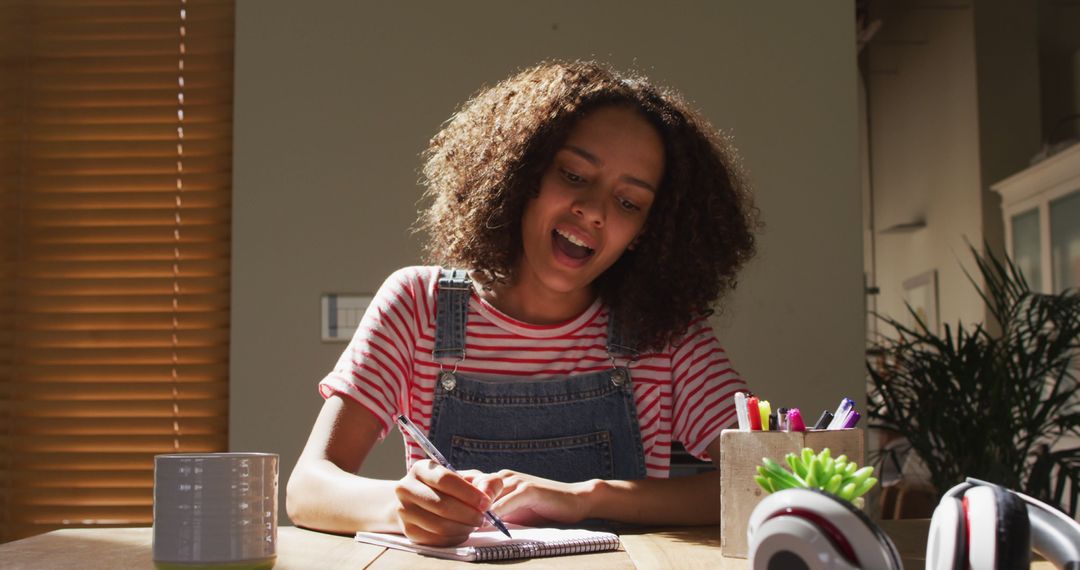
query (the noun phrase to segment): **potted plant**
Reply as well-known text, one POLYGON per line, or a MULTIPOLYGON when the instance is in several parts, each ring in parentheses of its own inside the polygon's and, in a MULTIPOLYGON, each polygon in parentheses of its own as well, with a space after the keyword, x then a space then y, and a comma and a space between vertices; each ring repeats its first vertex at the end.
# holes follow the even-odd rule
POLYGON ((1077 371, 1080 348, 1080 292, 1074 289, 1053 295, 1033 293, 1017 267, 1007 257, 1004 262, 989 254, 984 256, 971 247, 984 283, 981 287, 968 275, 997 325, 944 325, 941 335, 932 332, 913 310, 916 324, 910 327, 891 317, 878 316, 897 333, 895 337, 878 339, 872 351, 876 358, 867 362, 871 383, 868 411, 871 426, 891 430, 906 438, 927 467, 936 490, 941 493, 970 476, 1019 490, 1076 516, 1080 491, 1080 406, 1077 371))

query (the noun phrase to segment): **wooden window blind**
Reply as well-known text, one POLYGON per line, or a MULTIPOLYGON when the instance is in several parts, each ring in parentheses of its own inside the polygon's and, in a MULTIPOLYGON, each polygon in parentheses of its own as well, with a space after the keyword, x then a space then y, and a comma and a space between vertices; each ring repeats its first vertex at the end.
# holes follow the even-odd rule
POLYGON ((0 483, 0 542, 68 526, 125 526, 151 524, 154 454, 227 450, 231 163, 234 8, 232 0, 0 0, 0 483))

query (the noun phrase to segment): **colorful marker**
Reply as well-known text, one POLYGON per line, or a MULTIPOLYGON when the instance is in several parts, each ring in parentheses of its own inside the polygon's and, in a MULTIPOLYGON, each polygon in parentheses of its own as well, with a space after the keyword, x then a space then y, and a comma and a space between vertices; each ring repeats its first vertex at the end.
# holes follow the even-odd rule
POLYGON ((769 419, 771 415, 771 407, 769 402, 762 399, 759 403, 759 411, 761 422, 761 429, 767 432, 770 428, 769 419))
POLYGON ((755 431, 761 430, 762 426, 761 423, 759 403, 757 397, 752 396, 747 399, 747 406, 750 430, 755 431))
POLYGON ((739 429, 741 431, 749 431, 750 427, 747 406, 747 398, 745 393, 741 392, 737 392, 734 397, 739 429))
POLYGON ((814 429, 827 429, 834 416, 831 411, 825 410, 821 415, 814 426, 814 429))
POLYGON ((784 407, 780 407, 775 411, 775 416, 777 419, 776 429, 780 431, 788 431, 788 422, 787 415, 789 408, 784 407))
POLYGON ((797 408, 791 408, 787 413, 787 417, 788 431, 797 432, 802 432, 806 431, 805 423, 802 418, 800 410, 797 408))

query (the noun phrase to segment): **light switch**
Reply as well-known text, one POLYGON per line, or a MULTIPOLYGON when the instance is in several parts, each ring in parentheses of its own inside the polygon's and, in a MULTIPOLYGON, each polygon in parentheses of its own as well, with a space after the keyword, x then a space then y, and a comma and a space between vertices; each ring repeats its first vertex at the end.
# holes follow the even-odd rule
POLYGON ((366 310, 374 297, 370 294, 324 294, 321 299, 322 313, 322 341, 349 341, 355 332, 366 310))

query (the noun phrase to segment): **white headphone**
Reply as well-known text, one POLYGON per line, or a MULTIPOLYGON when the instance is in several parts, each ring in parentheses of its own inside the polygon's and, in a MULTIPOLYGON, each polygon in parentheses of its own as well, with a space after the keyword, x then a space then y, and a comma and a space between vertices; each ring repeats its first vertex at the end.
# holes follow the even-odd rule
POLYGON ((815 489, 787 489, 771 494, 761 501, 751 514, 747 530, 750 556, 750 567, 756 570, 818 570, 833 569, 844 570, 862 568, 878 570, 903 570, 901 559, 891 539, 861 511, 848 502, 828 493, 815 489))
POLYGON ((926 569, 988 570, 1028 568, 1032 549, 1057 567, 1069 570, 1080 570, 1080 524, 1055 508, 1028 496, 985 481, 970 478, 945 493, 934 513, 931 523, 926 558, 926 569))
MULTIPOLYGON (((1031 497, 987 482, 969 478, 945 493, 931 520, 926 555, 926 570, 1007 570, 1029 567, 1031 550, 1063 570, 1080 570, 1080 524, 1060 511, 1031 497)), ((825 492, 813 489, 788 489, 768 495, 752 512, 747 530, 751 565, 754 570, 811 570, 863 568, 877 570, 900 570, 902 565, 894 544, 864 513, 845 501, 825 492)))

